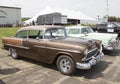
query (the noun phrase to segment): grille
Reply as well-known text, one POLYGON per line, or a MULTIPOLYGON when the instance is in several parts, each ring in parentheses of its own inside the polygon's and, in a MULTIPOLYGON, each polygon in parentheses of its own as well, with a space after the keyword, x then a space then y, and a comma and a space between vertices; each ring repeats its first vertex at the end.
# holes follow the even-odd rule
POLYGON ((91 58, 93 56, 98 54, 98 49, 96 48, 88 52, 87 57, 86 55, 86 59, 91 58))

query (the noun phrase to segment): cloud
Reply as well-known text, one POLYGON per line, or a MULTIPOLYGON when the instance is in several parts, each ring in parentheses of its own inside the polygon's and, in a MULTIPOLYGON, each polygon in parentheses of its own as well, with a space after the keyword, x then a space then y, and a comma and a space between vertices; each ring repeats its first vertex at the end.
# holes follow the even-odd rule
MULTIPOLYGON (((35 15, 48 6, 55 8, 55 7, 59 8, 63 8, 63 9, 65 8, 73 10, 81 11, 82 12, 88 16, 95 18, 99 15, 101 17, 105 16, 106 14, 106 0, 2 0, 0 3, 0 5, 4 5, 19 6, 22 8, 22 17, 31 17, 35 15)), ((109 2, 109 14, 113 16, 119 16, 120 18, 119 6, 120 0, 108 0, 109 2)))

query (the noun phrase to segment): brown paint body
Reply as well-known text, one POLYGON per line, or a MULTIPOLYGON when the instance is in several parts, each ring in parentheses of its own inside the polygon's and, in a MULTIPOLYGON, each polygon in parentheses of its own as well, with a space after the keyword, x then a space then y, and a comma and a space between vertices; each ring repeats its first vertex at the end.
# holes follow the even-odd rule
MULTIPOLYGON (((99 48, 95 43, 97 42, 92 40, 92 42, 91 42, 88 40, 69 37, 65 37, 54 39, 49 39, 51 40, 46 39, 42 38, 44 39, 32 39, 28 38, 28 34, 26 38, 6 37, 2 38, 2 42, 5 49, 10 50, 8 49, 12 48, 16 49, 18 55, 21 56, 22 56, 36 60, 46 63, 53 63, 56 59, 58 57, 61 55, 67 55, 71 57, 75 62, 81 62, 82 58, 86 56, 84 56, 84 51, 87 47, 90 50, 96 47, 99 48)), ((45 31, 52 28, 62 28, 64 27, 56 26, 29 26, 31 27, 26 27, 22 28, 16 32, 19 33, 21 31, 25 30, 29 31, 30 30, 43 30, 45 31)), ((98 45, 102 42, 98 41, 97 41, 98 45)))

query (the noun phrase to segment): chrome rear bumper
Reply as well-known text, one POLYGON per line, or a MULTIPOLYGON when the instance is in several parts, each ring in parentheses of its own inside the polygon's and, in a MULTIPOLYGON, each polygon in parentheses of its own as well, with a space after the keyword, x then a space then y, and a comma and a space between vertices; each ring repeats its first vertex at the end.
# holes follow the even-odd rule
POLYGON ((92 57, 91 61, 90 59, 88 63, 81 63, 77 62, 76 65, 77 68, 80 69, 90 69, 92 65, 94 65, 98 62, 99 62, 102 56, 103 56, 105 55, 101 52, 100 54, 95 57, 92 57))

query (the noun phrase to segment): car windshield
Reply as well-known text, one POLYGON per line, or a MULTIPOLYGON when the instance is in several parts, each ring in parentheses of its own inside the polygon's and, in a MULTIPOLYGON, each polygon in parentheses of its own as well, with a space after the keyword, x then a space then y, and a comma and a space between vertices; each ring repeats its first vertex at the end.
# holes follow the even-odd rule
POLYGON ((55 28, 51 29, 48 29, 45 33, 45 39, 52 39, 58 37, 65 37, 66 36, 66 32, 64 28, 55 28))
POLYGON ((93 33, 94 32, 91 27, 85 27, 81 29, 81 33, 83 34, 88 33, 93 33))

